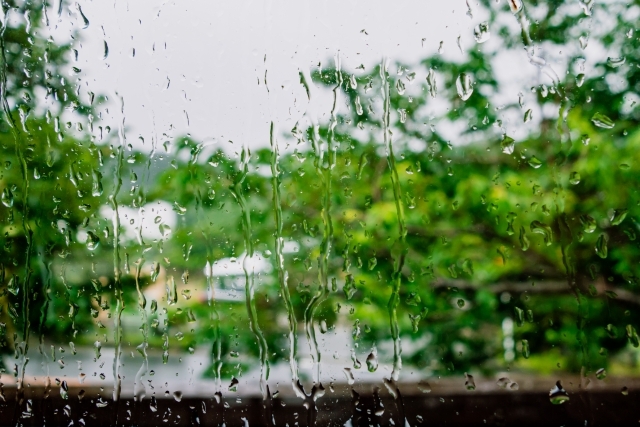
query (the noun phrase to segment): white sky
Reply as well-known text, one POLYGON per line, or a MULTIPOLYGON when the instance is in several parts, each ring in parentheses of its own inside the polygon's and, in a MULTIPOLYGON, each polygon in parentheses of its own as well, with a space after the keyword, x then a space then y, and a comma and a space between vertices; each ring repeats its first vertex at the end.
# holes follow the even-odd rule
MULTIPOLYGON (((487 19, 487 13, 477 5, 477 0, 434 0, 389 2, 382 0, 264 0, 260 1, 162 0, 82 0, 65 5, 60 17, 56 16, 58 0, 48 9, 53 35, 57 41, 68 41, 71 29, 84 27, 76 5, 80 5, 91 25, 80 31, 78 67, 83 90, 108 95, 112 102, 103 119, 114 130, 122 120, 118 98, 123 97, 128 142, 140 149, 149 150, 154 134, 160 142, 189 133, 198 140, 230 147, 228 140, 234 141, 235 152, 243 144, 253 147, 268 145, 270 120, 275 122, 278 136, 288 132, 305 113, 320 122, 328 120, 332 99, 328 90, 313 90, 310 103, 299 80, 298 71, 311 72, 321 62, 329 66, 339 52, 343 69, 352 70, 361 63, 368 69, 385 57, 411 64, 435 53, 442 40, 446 59, 462 60, 464 56, 456 44, 459 36, 464 53, 472 49, 500 49, 500 39, 494 36, 482 45, 475 44, 473 28, 487 19), (104 41, 108 44, 109 56, 103 60, 104 41), (146 148, 139 145, 138 136, 144 137, 146 148), (264 85, 266 71, 269 90, 264 85), (467 13, 470 4, 473 17, 467 13)), ((500 80, 503 95, 494 100, 493 109, 506 102, 515 103, 520 92, 531 98, 531 87, 548 82, 528 60, 523 50, 500 56, 496 74, 500 80)), ((521 114, 503 120, 510 135, 517 139, 536 128, 538 120, 544 112, 534 110, 534 120, 523 127, 521 114)), ((501 11, 500 21, 518 27, 504 0, 496 0, 491 7, 501 11)), ((427 74, 422 69, 415 80, 422 83, 427 74)), ((599 50, 592 44, 584 54, 599 50)), ((453 140, 460 129, 450 129, 453 140)), ((558 56, 559 52, 545 52, 546 56, 558 56)), ((577 2, 566 7, 579 9, 577 2)), ((598 52, 599 60, 607 52, 598 52)))
MULTIPOLYGON (((298 70, 312 71, 319 62, 327 63, 339 52, 343 67, 352 70, 362 63, 368 68, 380 61, 383 56, 414 63, 436 51, 440 41, 444 41, 445 55, 462 57, 455 42, 460 34, 463 48, 474 48, 473 27, 484 20, 481 11, 474 5, 473 20, 468 16, 466 0, 412 2, 311 0, 214 2, 205 0, 175 1, 80 0, 80 4, 91 25, 79 31, 82 38, 77 67, 82 69, 81 77, 92 92, 106 94, 115 99, 115 93, 124 98, 128 141, 133 142, 141 134, 148 142, 155 131, 159 137, 165 132, 173 136, 189 133, 198 139, 226 141, 252 146, 268 144, 269 121, 274 120, 279 133, 288 132, 308 109, 321 121, 329 115, 331 99, 328 93, 316 92, 310 106, 299 80, 298 70), (103 40, 109 45, 109 57, 103 61, 103 40), (266 69, 269 92, 263 86, 266 69)), ((65 8, 59 19, 52 8, 49 13, 56 39, 69 40, 69 26, 83 27, 75 3, 65 8)), ((111 108, 112 128, 120 121, 118 108, 111 108)))

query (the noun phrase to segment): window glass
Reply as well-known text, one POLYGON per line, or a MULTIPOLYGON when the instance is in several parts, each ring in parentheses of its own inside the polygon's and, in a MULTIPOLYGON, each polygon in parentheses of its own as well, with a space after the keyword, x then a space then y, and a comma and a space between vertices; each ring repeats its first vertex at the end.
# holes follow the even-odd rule
POLYGON ((471 0, 412 2, 273 2, 4 0, 0 25, 0 417, 14 425, 299 425, 538 424, 579 425, 636 423, 633 404, 638 394, 640 303, 639 191, 640 2, 636 0, 471 0))

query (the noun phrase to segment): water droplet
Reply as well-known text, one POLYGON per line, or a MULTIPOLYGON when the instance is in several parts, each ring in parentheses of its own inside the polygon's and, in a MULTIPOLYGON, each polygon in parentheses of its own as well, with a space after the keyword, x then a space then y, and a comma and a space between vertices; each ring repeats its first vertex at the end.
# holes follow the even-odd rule
POLYGON ((511 382, 511 380, 510 379, 506 377, 501 377, 503 378, 499 378, 496 383, 498 387, 505 389, 511 382))
POLYGON ((87 232, 86 246, 88 250, 93 251, 98 247, 100 242, 100 238, 97 235, 90 231, 87 232))
POLYGON ((555 405, 562 404, 569 400, 568 393, 564 390, 560 381, 557 381, 555 387, 549 391, 549 396, 550 402, 555 405))
POLYGON ((235 392, 237 391, 237 387, 239 383, 239 381, 234 377, 232 377, 230 384, 227 389, 231 392, 235 392))
POLYGON ((157 412, 158 408, 157 405, 157 401, 155 396, 153 396, 151 397, 150 406, 150 410, 153 412, 157 412))
POLYGON ((471 96, 473 92, 473 87, 471 77, 466 73, 461 73, 458 77, 456 81, 456 85, 458 96, 464 101, 468 100, 471 96))
POLYGON ((461 298, 457 300, 457 305, 459 308, 463 308, 465 305, 465 300, 461 298))
POLYGON ((347 379, 349 385, 353 385, 355 382, 355 378, 351 369, 352 368, 344 368, 343 371, 347 379))
POLYGON ((474 37, 477 43, 483 43, 490 39, 490 33, 489 26, 488 22, 484 22, 479 24, 474 28, 474 37))
POLYGON ((530 225, 531 232, 543 235, 544 239, 545 246, 550 246, 552 243, 552 236, 553 236, 551 227, 545 224, 540 222, 541 221, 534 220, 530 225))
POLYGON ((526 251, 528 250, 530 246, 530 242, 527 236, 526 235, 524 226, 520 226, 519 240, 521 248, 522 251, 526 251))
POLYGON ((515 14, 521 11, 523 7, 523 5, 522 0, 508 0, 508 2, 511 12, 515 14))
POLYGON ((584 83, 585 79, 585 74, 581 73, 576 76, 576 85, 581 88, 584 83))
POLYGON ((433 69, 430 69, 427 76, 427 83, 429 91, 431 97, 434 98, 437 96, 437 85, 435 73, 433 69))
POLYGON ((432 389, 429 383, 425 380, 420 380, 417 385, 419 390, 423 393, 429 393, 433 390, 432 389))
POLYGON ((589 215, 585 214, 586 215, 580 215, 579 219, 583 228, 584 232, 589 233, 593 233, 595 230, 597 225, 595 219, 589 215))
POLYGON ((612 68, 617 68, 623 65, 626 61, 625 57, 608 57, 607 60, 607 65, 612 68))
POLYGON ((530 346, 528 340, 524 339, 521 341, 522 349, 522 354, 525 359, 528 359, 530 356, 530 346))
POLYGON ((465 374, 464 374, 466 379, 465 382, 465 388, 469 391, 473 391, 476 389, 476 385, 473 376, 465 372, 465 374))
POLYGON ((378 366, 378 362, 375 350, 369 354, 369 355, 366 360, 367 368, 369 372, 374 372, 377 370, 378 366))
POLYGON ((601 258, 603 259, 607 258, 608 254, 608 236, 605 234, 601 234, 598 238, 596 244, 595 250, 597 255, 601 258))
POLYGON ((67 400, 68 398, 68 386, 66 381, 62 381, 61 385, 60 386, 60 395, 62 399, 67 400))
POLYGON ((181 391, 174 391, 173 393, 173 397, 176 402, 181 402, 183 394, 181 391))
POLYGON ((524 123, 527 123, 532 120, 532 118, 533 114, 531 109, 528 109, 524 114, 524 120, 523 118, 524 123))
POLYGON ((541 167, 542 165, 542 161, 540 161, 537 157, 533 156, 530 159, 529 157, 528 163, 532 168, 537 169, 541 167))
POLYGON ((405 92, 405 86, 401 79, 398 79, 396 83, 396 89, 399 95, 403 95, 405 92))
POLYGON ((87 29, 90 24, 89 20, 87 18, 84 14, 80 5, 81 4, 76 3, 76 5, 78 12, 80 15, 83 22, 83 29, 87 29))
POLYGON ((580 174, 576 172, 571 172, 569 180, 570 184, 575 185, 579 184, 581 179, 581 178, 580 174))
POLYGON ((627 336, 632 345, 637 349, 640 345, 640 338, 639 338, 634 326, 629 324, 625 328, 627 336))
POLYGON ((622 395, 627 396, 629 393, 628 387, 624 386, 623 388, 622 386, 621 393, 622 395))
POLYGON ((507 135, 503 135, 503 138, 500 145, 501 145, 501 151, 506 154, 513 154, 515 146, 515 140, 507 135))
POLYGON ((607 334, 609 337, 614 339, 617 338, 617 328, 612 324, 607 324, 607 327, 606 325, 605 330, 607 334))
POLYGON ((10 208, 13 206, 14 202, 14 197, 12 192, 9 188, 5 188, 2 192, 1 197, 0 195, 0 200, 4 206, 10 208))
POLYGON ((616 226, 622 223, 626 217, 628 213, 628 209, 621 208, 623 209, 615 209, 612 214, 610 219, 611 225, 616 226))
POLYGON ((361 104, 360 97, 358 96, 356 96, 355 101, 356 112, 358 115, 362 115, 363 113, 363 108, 361 104))
POLYGON ((524 310, 523 310, 519 307, 514 307, 514 314, 516 319, 516 323, 518 327, 519 327, 523 326, 524 322, 524 310))
POLYGON ((352 89, 357 89, 357 82, 356 78, 354 74, 352 74, 349 79, 350 85, 352 89))
POLYGON ((597 370, 595 374, 597 379, 600 380, 602 380, 606 378, 607 374, 606 370, 603 368, 601 368, 597 370))
POLYGON ((615 125, 615 124, 610 118, 605 115, 598 112, 594 114, 591 120, 593 124, 597 127, 605 129, 612 129, 615 125))

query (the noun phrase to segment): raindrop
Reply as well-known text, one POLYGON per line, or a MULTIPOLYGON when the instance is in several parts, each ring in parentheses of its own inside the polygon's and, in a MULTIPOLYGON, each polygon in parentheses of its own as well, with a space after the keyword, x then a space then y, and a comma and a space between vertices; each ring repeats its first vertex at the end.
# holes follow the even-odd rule
POLYGON ((14 197, 12 192, 9 188, 5 188, 2 193, 0 197, 0 200, 4 206, 10 208, 13 206, 14 202, 14 197))
POLYGON ((464 374, 466 379, 465 382, 465 387, 468 391, 472 391, 476 389, 476 385, 473 376, 465 372, 465 374, 464 374))
POLYGON ((100 238, 97 235, 90 231, 87 232, 86 246, 88 250, 93 251, 98 247, 100 242, 100 238))
POLYGON ((156 397, 154 396, 151 397, 150 406, 150 410, 153 412, 157 412, 158 409, 156 397))
POLYGON ((62 399, 67 400, 68 398, 68 386, 66 381, 62 381, 61 385, 60 386, 60 395, 62 399))
POLYGON ((477 43, 483 43, 490 39, 490 33, 489 26, 488 22, 484 22, 479 24, 474 28, 474 37, 477 43))
POLYGON ((239 383, 239 381, 234 377, 232 377, 230 385, 228 386, 228 390, 231 392, 235 392, 237 391, 237 387, 239 383))
POLYGON ((512 13, 516 14, 522 10, 523 6, 522 0, 508 0, 508 3, 510 7, 512 13))
POLYGON ((597 370, 595 374, 597 379, 600 380, 602 380, 606 378, 607 374, 606 370, 603 368, 601 368, 597 370))
POLYGON ((570 184, 575 185, 579 184, 581 179, 581 178, 580 174, 576 172, 571 172, 569 180, 570 184))
POLYGON ((369 355, 366 360, 367 367, 369 372, 374 372, 377 370, 378 366, 378 362, 375 349, 374 349, 369 355))
POLYGON ((579 219, 581 224, 583 228, 583 231, 587 233, 593 233, 595 230, 597 225, 596 224, 596 220, 592 217, 590 215, 584 214, 585 215, 580 215, 579 219))
POLYGON ((503 138, 500 145, 501 145, 501 151, 506 154, 513 154, 515 146, 515 140, 507 135, 503 135, 503 138))
POLYGON ((564 390, 560 381, 557 381, 555 387, 549 391, 549 396, 550 402, 555 405, 562 404, 569 400, 568 393, 564 390))
POLYGON ((80 5, 81 4, 76 3, 76 5, 78 12, 80 15, 83 22, 83 29, 84 29, 88 28, 89 24, 90 24, 88 19, 87 18, 84 14, 80 5))
POLYGON ((459 308, 463 308, 465 305, 465 300, 461 298, 457 300, 457 305, 459 308))
POLYGON ((615 209, 610 219, 611 225, 616 226, 622 223, 626 217, 628 213, 628 209, 615 209))
POLYGON ((627 396, 629 393, 628 387, 624 386, 623 388, 622 386, 621 393, 622 395, 627 396))
POLYGON ((605 129, 612 129, 615 125, 615 124, 610 118, 605 115, 598 112, 593 115, 593 116, 591 120, 593 124, 597 127, 605 129))
POLYGON ((461 73, 458 77, 456 81, 456 85, 458 96, 464 101, 468 100, 471 96, 473 92, 471 77, 466 73, 461 73))
POLYGON ((510 379, 506 377, 501 377, 503 378, 499 378, 496 383, 498 387, 505 389, 511 382, 511 380, 510 379))
POLYGON ((607 258, 608 254, 608 236, 605 234, 601 234, 598 238, 596 244, 595 250, 597 255, 601 258, 603 259, 607 258))
POLYGON ((174 392, 173 393, 173 397, 176 402, 181 402, 183 394, 181 391, 176 391, 174 392))
POLYGON ((404 83, 403 84, 402 80, 398 79, 396 83, 396 89, 399 95, 403 95, 404 94, 406 89, 404 83))
POLYGON ((520 226, 519 240, 521 248, 522 251, 526 251, 528 250, 530 246, 530 242, 527 236, 526 235, 524 226, 520 226))
POLYGON ((103 55, 103 59, 107 59, 107 58, 109 54, 109 48, 107 42, 105 41, 107 40, 103 41, 104 46, 103 55))
POLYGON ((529 157, 528 163, 532 168, 537 169, 541 167, 542 165, 542 161, 540 161, 537 157, 533 156, 530 159, 529 157))
POLYGON ((435 73, 433 69, 430 69, 427 76, 427 83, 429 91, 431 97, 434 98, 437 96, 437 86, 435 73))
POLYGON ((623 65, 626 61, 625 57, 608 57, 607 60, 607 65, 612 68, 617 68, 623 65))
POLYGON ((529 109, 524 113, 524 120, 523 118, 524 123, 527 123, 532 120, 532 111, 533 110, 529 109))
POLYGON ((531 232, 543 235, 544 239, 545 246, 550 246, 552 243, 552 232, 551 227, 536 220, 534 220, 530 225, 531 232))
POLYGON ((521 343, 522 345, 522 354, 525 359, 528 359, 530 356, 530 346, 528 340, 524 339, 523 339, 521 343))
POLYGON ((347 379, 347 381, 349 385, 353 385, 355 382, 355 378, 351 368, 344 368, 343 371, 347 379))
POLYGON ((429 383, 425 380, 420 380, 417 385, 419 390, 423 393, 429 393, 433 390, 432 389, 429 383))

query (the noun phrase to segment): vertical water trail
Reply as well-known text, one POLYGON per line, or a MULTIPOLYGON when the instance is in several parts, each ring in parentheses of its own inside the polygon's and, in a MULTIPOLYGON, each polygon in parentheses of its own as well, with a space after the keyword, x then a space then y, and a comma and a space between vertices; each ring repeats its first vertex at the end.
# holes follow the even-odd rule
POLYGON ((288 281, 288 273, 284 266, 284 259, 283 250, 284 240, 282 236, 283 226, 283 218, 280 191, 281 177, 280 179, 281 172, 279 168, 279 150, 277 142, 274 135, 274 124, 272 120, 270 127, 271 163, 273 198, 273 206, 275 221, 275 251, 276 265, 278 273, 278 280, 288 317, 289 327, 289 361, 292 378, 292 386, 297 396, 304 399, 306 396, 299 382, 299 378, 297 362, 297 322, 287 283, 288 281))
POLYGON ((114 341, 115 351, 113 365, 114 384, 113 395, 113 400, 118 402, 121 391, 120 363, 122 331, 121 316, 124 306, 122 291, 120 261, 120 245, 119 247, 120 231, 119 206, 117 200, 118 195, 122 185, 122 170, 124 150, 126 143, 124 127, 125 122, 124 113, 124 101, 121 97, 121 108, 122 120, 119 125, 119 130, 118 135, 120 144, 116 158, 116 165, 113 192, 108 198, 112 208, 113 238, 114 288, 115 290, 116 304, 114 326, 114 341))
POLYGON ((134 399, 141 401, 146 393, 146 389, 142 381, 142 377, 146 375, 148 371, 148 356, 147 352, 148 344, 148 318, 146 310, 146 299, 140 287, 140 272, 145 261, 143 257, 136 262, 135 284, 138 296, 138 305, 141 315, 142 326, 141 330, 143 338, 143 342, 136 348, 143 358, 142 364, 135 377, 134 392, 134 399))
POLYGON ((268 349, 267 343, 261 330, 257 320, 257 313, 255 305, 253 281, 254 277, 253 272, 249 273, 249 263, 254 254, 250 214, 246 202, 244 195, 243 185, 248 173, 248 166, 250 153, 245 145, 242 150, 240 164, 240 170, 234 179, 234 181, 231 191, 241 210, 241 219, 244 238, 245 252, 245 256, 243 262, 243 269, 245 277, 245 300, 249 321, 250 328, 255 337, 258 342, 261 367, 260 386, 264 400, 268 397, 267 386, 266 382, 269 376, 268 349))
MULTIPOLYGON (((22 180, 22 215, 21 224, 27 243, 25 266, 25 275, 22 288, 22 342, 19 348, 20 358, 19 372, 17 384, 17 401, 21 400, 24 393, 24 379, 26 367, 28 363, 28 347, 30 325, 29 300, 31 296, 30 285, 32 270, 30 265, 33 241, 33 231, 27 221, 28 211, 29 178, 26 160, 16 124, 13 118, 7 97, 7 71, 8 67, 4 39, 9 8, 5 9, 7 5, 3 5, 2 16, 2 24, 0 28, 0 46, 2 62, 0 69, 0 100, 5 117, 14 139, 16 155, 20 165, 22 180)), ((22 123, 24 129, 26 130, 26 123, 22 123)))
POLYGON ((553 69, 542 57, 536 55, 536 47, 530 35, 529 27, 530 23, 522 0, 508 0, 512 12, 516 18, 521 29, 521 34, 525 50, 529 58, 530 63, 536 66, 553 81, 554 86, 558 85, 560 81, 558 74, 553 69))
POLYGON ((216 393, 220 392, 222 387, 221 380, 222 357, 221 346, 220 321, 220 316, 216 306, 214 286, 214 281, 212 271, 212 265, 209 259, 210 255, 209 254, 205 268, 205 273, 207 284, 207 302, 211 310, 211 314, 210 319, 213 325, 214 337, 211 354, 213 361, 213 369, 214 379, 216 383, 216 393))
POLYGON ((397 308, 399 304, 399 295, 402 279, 402 271, 408 250, 406 242, 407 231, 403 206, 401 188, 393 149, 392 136, 390 128, 390 91, 388 77, 388 61, 385 57, 381 63, 380 68, 380 74, 382 82, 383 105, 383 135, 387 156, 387 161, 389 166, 394 197, 399 230, 399 236, 398 240, 399 248, 399 253, 394 261, 394 270, 392 278, 392 290, 388 305, 388 310, 391 332, 394 348, 394 352, 393 369, 391 375, 392 381, 397 381, 402 367, 402 362, 401 355, 402 351, 399 330, 397 312, 397 308))
POLYGON ((326 157, 322 149, 321 142, 318 135, 317 125, 314 124, 314 129, 312 142, 315 153, 314 165, 321 182, 322 188, 321 205, 322 209, 323 237, 318 260, 320 289, 311 299, 304 313, 306 335, 311 349, 311 354, 314 365, 314 382, 322 388, 320 383, 321 361, 321 354, 317 341, 313 322, 316 309, 325 299, 329 291, 329 263, 333 242, 333 224, 331 216, 332 173, 336 163, 337 150, 334 143, 335 129, 337 121, 338 94, 343 81, 339 53, 335 56, 336 74, 336 84, 333 89, 333 101, 327 138, 326 157))

